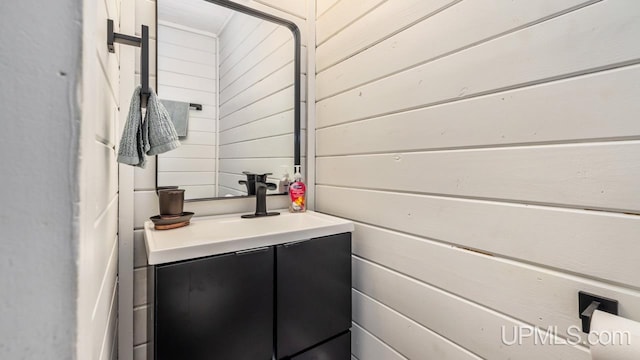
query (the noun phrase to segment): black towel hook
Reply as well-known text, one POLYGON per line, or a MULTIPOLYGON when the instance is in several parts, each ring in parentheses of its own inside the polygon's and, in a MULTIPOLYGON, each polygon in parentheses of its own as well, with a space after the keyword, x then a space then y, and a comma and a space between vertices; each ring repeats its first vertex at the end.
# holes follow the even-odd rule
POLYGON ((112 19, 107 19, 107 42, 109 53, 115 53, 114 43, 118 43, 126 45, 140 47, 141 49, 140 73, 141 79, 141 104, 146 104, 151 91, 149 87, 149 33, 148 26, 144 25, 141 26, 141 37, 131 36, 114 32, 114 23, 112 19))

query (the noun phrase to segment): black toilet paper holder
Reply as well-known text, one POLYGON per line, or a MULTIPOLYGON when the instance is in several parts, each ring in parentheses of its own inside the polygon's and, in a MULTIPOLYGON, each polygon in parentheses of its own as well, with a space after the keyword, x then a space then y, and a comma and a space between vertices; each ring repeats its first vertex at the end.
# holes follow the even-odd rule
POLYGON ((582 322, 582 331, 589 334, 591 321, 594 311, 598 310, 609 313, 614 315, 618 315, 618 301, 616 300, 580 291, 579 294, 579 316, 582 322))

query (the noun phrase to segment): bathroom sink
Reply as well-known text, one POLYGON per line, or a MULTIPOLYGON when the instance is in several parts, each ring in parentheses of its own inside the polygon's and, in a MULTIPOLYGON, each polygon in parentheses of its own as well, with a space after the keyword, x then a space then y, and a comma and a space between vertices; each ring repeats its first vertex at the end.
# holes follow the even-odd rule
POLYGON ((249 219, 240 218, 239 214, 194 218, 189 226, 170 230, 155 230, 152 221, 145 222, 145 241, 149 264, 153 265, 262 247, 331 235, 338 233, 353 231, 354 226, 352 222, 339 218, 310 211, 303 213, 289 213, 286 209, 278 211, 282 214, 277 216, 249 219))

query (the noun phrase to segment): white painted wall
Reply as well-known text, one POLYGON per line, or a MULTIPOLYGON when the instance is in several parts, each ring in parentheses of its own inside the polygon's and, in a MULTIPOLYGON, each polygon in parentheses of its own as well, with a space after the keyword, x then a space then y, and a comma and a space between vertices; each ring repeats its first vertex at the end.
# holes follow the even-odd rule
MULTIPOLYGON (((136 359, 142 360, 147 358, 147 315, 148 305, 146 295, 147 260, 142 229, 145 221, 158 213, 158 200, 155 191, 155 160, 149 157, 147 169, 136 169, 132 171, 129 167, 120 170, 120 254, 119 336, 118 341, 120 360, 136 359)), ((238 2, 292 21, 299 26, 302 34, 303 73, 306 74, 307 17, 303 11, 307 10, 306 1, 301 7, 299 0, 266 0, 259 2, 238 0, 238 2)), ((255 198, 239 198, 219 200, 191 202, 185 203, 185 211, 195 212, 197 216, 250 212, 255 211, 255 198)), ((135 17, 136 29, 141 24, 150 25, 150 33, 153 38, 151 43, 150 62, 151 84, 155 84, 155 35, 156 31, 155 12, 155 0, 135 0, 135 17)), ((267 204, 269 209, 286 208, 288 204, 286 196, 269 197, 267 204)), ((303 105, 303 128, 306 123, 306 99, 303 105)), ((135 72, 140 68, 136 62, 135 72)), ((303 101, 306 96, 303 91, 303 101)), ((140 56, 136 53, 136 59, 140 56)))
POLYGON ((506 1, 502 0, 381 1, 317 0, 317 53, 316 208, 320 211, 356 220, 354 239, 354 323, 353 352, 357 359, 590 359, 588 346, 535 346, 530 340, 519 346, 501 345, 501 326, 558 327, 558 337, 566 339, 568 326, 578 325, 577 294, 581 289, 620 300, 622 316, 640 321, 640 246, 637 241, 640 230, 640 127, 637 116, 640 110, 640 3, 633 0, 506 1))
POLYGON ((85 1, 60 1, 53 5, 31 1, 2 5, 0 28, 4 35, 0 40, 0 49, 4 55, 0 69, 3 80, 0 90, 5 130, 1 141, 3 209, 0 218, 4 237, 0 244, 0 269, 3 274, 0 284, 3 294, 0 298, 0 359, 115 359, 117 271, 117 223, 118 189, 114 145, 118 127, 119 53, 108 55, 106 44, 106 18, 112 18, 119 24, 120 1, 85 1))
POLYGON ((31 358, 73 358, 75 354, 78 286, 78 268, 76 261, 78 248, 77 199, 79 193, 75 160, 80 146, 76 135, 80 127, 79 105, 76 101, 75 91, 82 77, 80 66, 82 43, 82 1, 72 0, 49 4, 33 1, 14 3, 3 3, 0 13, 0 51, 3 55, 0 64, 0 96, 3 130, 0 134, 0 176, 2 204, 0 211, 0 223, 2 230, 0 245, 0 289, 0 359, 31 358), (57 31, 51 32, 50 27, 55 27, 57 31), (35 28, 34 23, 43 24, 35 28))
POLYGON ((247 195, 246 187, 239 184, 239 180, 247 179, 241 172, 248 171, 256 173, 273 173, 269 180, 277 184, 283 165, 293 171, 294 91, 294 43, 292 34, 289 28, 236 12, 220 34, 220 77, 219 168, 219 196, 234 195, 247 195))
POLYGON ((158 98, 203 105, 202 111, 190 110, 187 137, 180 137, 181 146, 175 150, 158 155, 158 186, 176 185, 185 190, 185 199, 216 197, 217 172, 216 167, 217 149, 216 145, 217 133, 217 59, 217 36, 186 27, 168 23, 160 23, 158 27, 158 98))

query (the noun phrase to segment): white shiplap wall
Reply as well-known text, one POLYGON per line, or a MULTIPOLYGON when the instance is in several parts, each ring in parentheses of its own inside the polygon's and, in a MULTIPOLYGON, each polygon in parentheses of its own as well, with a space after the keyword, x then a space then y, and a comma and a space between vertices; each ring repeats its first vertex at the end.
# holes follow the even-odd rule
POLYGON ((215 35, 181 26, 161 22, 158 26, 158 98, 191 103, 197 103, 203 106, 202 111, 190 110, 187 136, 180 138, 181 146, 175 150, 158 155, 158 186, 176 185, 185 190, 185 199, 217 197, 216 188, 217 173, 216 169, 217 89, 217 39, 215 35))
MULTIPOLYGON (((148 157, 146 169, 135 168, 131 177, 125 180, 128 184, 124 185, 121 175, 121 198, 126 198, 128 207, 121 210, 121 238, 127 236, 127 241, 122 243, 121 250, 120 279, 121 277, 120 318, 119 359, 124 360, 134 359, 139 360, 147 359, 146 348, 147 313, 148 307, 146 299, 146 282, 143 287, 139 282, 146 279, 146 258, 143 237, 140 229, 144 220, 158 213, 157 197, 155 193, 156 171, 156 162, 154 157, 148 157)), ((135 0, 135 20, 137 29, 143 24, 148 25, 151 45, 150 52, 150 76, 149 83, 157 87, 156 44, 157 25, 155 16, 156 12, 156 0, 135 0)), ((136 66, 132 69, 137 74, 135 84, 139 84, 139 52, 136 50, 136 66)))
POLYGON ((501 345, 501 327, 532 325, 544 329, 557 325, 559 338, 567 338, 569 326, 578 325, 577 292, 583 290, 619 299, 621 316, 640 321, 640 187, 640 42, 640 3, 633 0, 565 0, 559 1, 493 0, 381 1, 317 0, 317 53, 316 209, 354 220, 354 357, 361 359, 590 359, 588 346, 535 345, 530 340, 519 346, 501 345))
POLYGON ((294 76, 294 46, 293 37, 289 29, 254 17, 235 13, 220 35, 220 81, 219 166, 220 196, 246 194, 246 188, 237 182, 245 178, 241 171, 250 171, 256 173, 273 173, 272 182, 276 182, 284 165, 293 165, 294 94, 293 90, 294 76))
POLYGON ((115 0, 104 1, 85 1, 85 57, 83 62, 82 101, 81 154, 79 165, 81 189, 80 200, 80 248, 78 259, 80 266, 78 303, 80 310, 78 325, 78 358, 109 360, 117 358, 118 301, 118 211, 119 201, 118 168, 116 157, 117 146, 122 128, 120 120, 123 116, 119 109, 129 107, 121 104, 120 81, 133 79, 134 73, 120 73, 120 67, 125 54, 133 54, 134 50, 117 44, 115 53, 109 53, 106 44, 106 19, 114 19, 115 31, 127 32, 127 17, 121 16, 121 8, 130 6, 131 2, 115 0))
MULTIPOLYGON (((121 293, 124 295, 119 298, 122 303, 129 301, 131 306, 120 306, 120 323, 131 322, 130 326, 121 329, 119 340, 119 359, 124 360, 132 359, 139 360, 147 360, 147 312, 148 308, 146 283, 147 279, 146 254, 142 229, 145 221, 158 213, 158 198, 154 191, 156 166, 153 158, 149 158, 146 170, 136 168, 129 183, 123 187, 121 178, 121 191, 127 195, 120 195, 127 198, 127 204, 120 212, 121 236, 132 240, 123 242, 120 252, 128 257, 120 263, 121 278, 125 277, 126 285, 121 282, 121 293)), ((294 22, 300 27, 302 38, 302 72, 306 75, 306 36, 307 32, 306 3, 314 0, 262 0, 258 2, 239 0, 237 2, 294 22)), ((190 202, 185 204, 185 211, 195 212, 197 216, 250 212, 255 209, 255 199, 251 198, 224 199, 222 200, 190 202)), ((151 84, 155 84, 155 37, 156 29, 155 8, 156 4, 155 0, 135 0, 135 14, 136 30, 142 23, 150 26, 151 41, 150 62, 151 84)), ((287 207, 286 196, 269 197, 268 204, 269 210, 287 207)), ((303 129, 306 123, 306 114, 303 110, 303 129)), ((303 109, 307 106, 303 90, 303 109)), ((138 72, 139 67, 136 60, 135 71, 138 72)), ((140 58, 137 51, 136 59, 140 58)), ((303 157, 305 152, 303 142, 303 157)))

